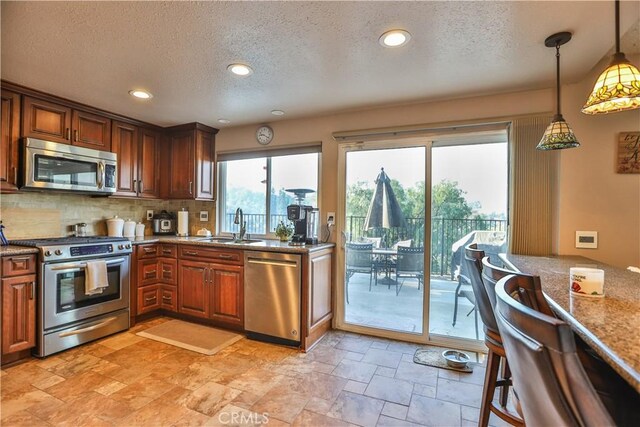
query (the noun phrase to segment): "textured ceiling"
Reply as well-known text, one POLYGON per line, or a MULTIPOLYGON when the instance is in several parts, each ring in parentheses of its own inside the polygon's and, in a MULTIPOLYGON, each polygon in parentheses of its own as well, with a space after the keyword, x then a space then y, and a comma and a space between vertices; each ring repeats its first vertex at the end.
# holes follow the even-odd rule
MULTIPOLYGON (((217 127, 279 120, 269 112, 274 109, 286 110, 285 118, 324 114, 341 110, 551 86, 554 76, 554 53, 543 44, 545 37, 557 31, 573 31, 574 39, 562 49, 563 80, 580 80, 613 46, 613 2, 155 2, 1 2, 1 75, 4 79, 160 125, 169 125, 197 121, 217 127), (378 35, 392 28, 404 28, 413 35, 410 44, 397 49, 385 49, 378 44, 378 35), (247 62, 255 71, 250 77, 238 78, 225 71, 228 63, 247 62), (155 95, 149 103, 135 100, 126 93, 133 88, 145 88, 155 95), (223 117, 232 121, 231 125, 220 125, 216 119, 223 117)), ((640 18, 640 1, 622 2, 622 32, 627 32, 640 18)), ((638 51, 637 30, 634 37, 626 37, 623 49, 638 51)))

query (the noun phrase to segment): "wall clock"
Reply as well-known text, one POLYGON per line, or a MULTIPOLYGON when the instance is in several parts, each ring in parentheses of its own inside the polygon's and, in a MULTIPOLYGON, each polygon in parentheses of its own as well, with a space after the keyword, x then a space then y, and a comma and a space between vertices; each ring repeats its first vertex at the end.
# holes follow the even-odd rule
POLYGON ((272 141, 274 134, 273 130, 270 126, 264 125, 262 125, 257 129, 256 134, 256 138, 258 143, 262 145, 266 145, 270 143, 272 141))

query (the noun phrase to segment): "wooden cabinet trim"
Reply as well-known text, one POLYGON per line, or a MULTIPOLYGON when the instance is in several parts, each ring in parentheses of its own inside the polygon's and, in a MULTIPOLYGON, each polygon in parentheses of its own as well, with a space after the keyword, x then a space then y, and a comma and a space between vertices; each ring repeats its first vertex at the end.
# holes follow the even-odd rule
POLYGON ((71 144, 73 145, 105 151, 111 151, 111 119, 103 116, 80 110, 73 109, 72 114, 72 125, 71 144))
POLYGON ((154 243, 150 244, 144 244, 138 245, 137 256, 138 259, 141 259, 157 257, 159 254, 159 245, 154 243))
POLYGON ((14 255, 12 256, 2 257, 2 277, 6 277, 19 276, 34 273, 36 272, 36 255, 14 255))
POLYGON ((22 106, 22 136, 43 139, 51 141, 69 144, 71 143, 71 108, 63 105, 26 96, 24 96, 22 106))
POLYGON ((3 88, 1 92, 2 105, 1 109, 2 119, 0 133, 1 131, 0 154, 0 191, 3 193, 11 193, 18 190, 19 147, 20 129, 21 99, 19 94, 3 88))
POLYGON ((222 249, 200 246, 196 246, 180 245, 178 250, 180 259, 191 259, 200 260, 204 259, 217 262, 218 263, 227 264, 242 265, 244 261, 243 251, 239 250, 222 249))
POLYGON ((2 293, 2 354, 13 353, 34 347, 36 339, 36 292, 35 288, 36 284, 36 274, 1 279, 2 293))

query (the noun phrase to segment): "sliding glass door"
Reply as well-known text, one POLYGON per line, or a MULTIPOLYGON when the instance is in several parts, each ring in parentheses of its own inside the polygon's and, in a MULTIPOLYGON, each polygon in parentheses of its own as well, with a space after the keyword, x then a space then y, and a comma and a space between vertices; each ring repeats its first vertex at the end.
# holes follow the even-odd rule
POLYGON ((339 326, 346 329, 375 335, 426 342, 426 310, 425 297, 429 291, 429 251, 428 219, 425 215, 428 181, 428 142, 411 140, 342 146, 340 154, 341 210, 338 220, 341 276, 343 281, 339 294, 339 326))

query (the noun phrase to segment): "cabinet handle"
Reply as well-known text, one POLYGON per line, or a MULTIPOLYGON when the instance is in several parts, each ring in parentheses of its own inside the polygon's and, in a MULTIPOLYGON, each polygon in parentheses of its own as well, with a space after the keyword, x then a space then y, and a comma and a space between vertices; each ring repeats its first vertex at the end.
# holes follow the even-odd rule
POLYGON ((13 167, 14 182, 12 183, 17 185, 18 181, 18 172, 17 167, 13 167))
POLYGON ((164 254, 171 254, 172 250, 170 249, 163 249, 162 252, 164 254))
POLYGON ((147 252, 147 254, 156 252, 156 249, 154 248, 143 248, 145 252, 146 254, 147 252))
POLYGON ((143 182, 144 181, 140 180, 138 182, 138 193, 142 193, 142 188, 143 182))
POLYGON ((163 270, 162 275, 163 273, 163 278, 171 278, 172 275, 170 270, 163 270))
POLYGON ((232 255, 226 254, 222 254, 218 255, 218 258, 223 259, 232 259, 233 257, 232 255))
POLYGON ((172 301, 172 297, 170 296, 164 296, 162 297, 163 301, 171 302, 172 301))
POLYGON ((193 181, 189 181, 189 194, 193 194, 192 187, 193 189, 193 181))
POLYGON ((156 270, 150 270, 152 271, 145 272, 145 278, 151 278, 156 276, 156 270))
POLYGON ((189 251, 184 251, 185 256, 186 255, 197 256, 198 254, 197 252, 189 251))
POLYGON ((212 280, 212 270, 208 268, 206 271, 206 277, 208 277, 209 278, 205 281, 211 284, 212 280))
POLYGON ((133 191, 136 192, 137 192, 137 181, 135 178, 133 181, 133 191))
POLYGON ((71 138, 71 130, 70 128, 66 128, 66 135, 65 139, 70 140, 71 138))
POLYGON ((77 142, 78 142, 78 130, 74 130, 74 141, 77 142))
POLYGON ((149 297, 145 298, 145 301, 148 302, 156 301, 156 297, 155 296, 153 297, 149 297))
POLYGON ((33 300, 34 296, 34 292, 35 282, 31 282, 30 285, 30 294, 29 299, 32 300, 33 300))

